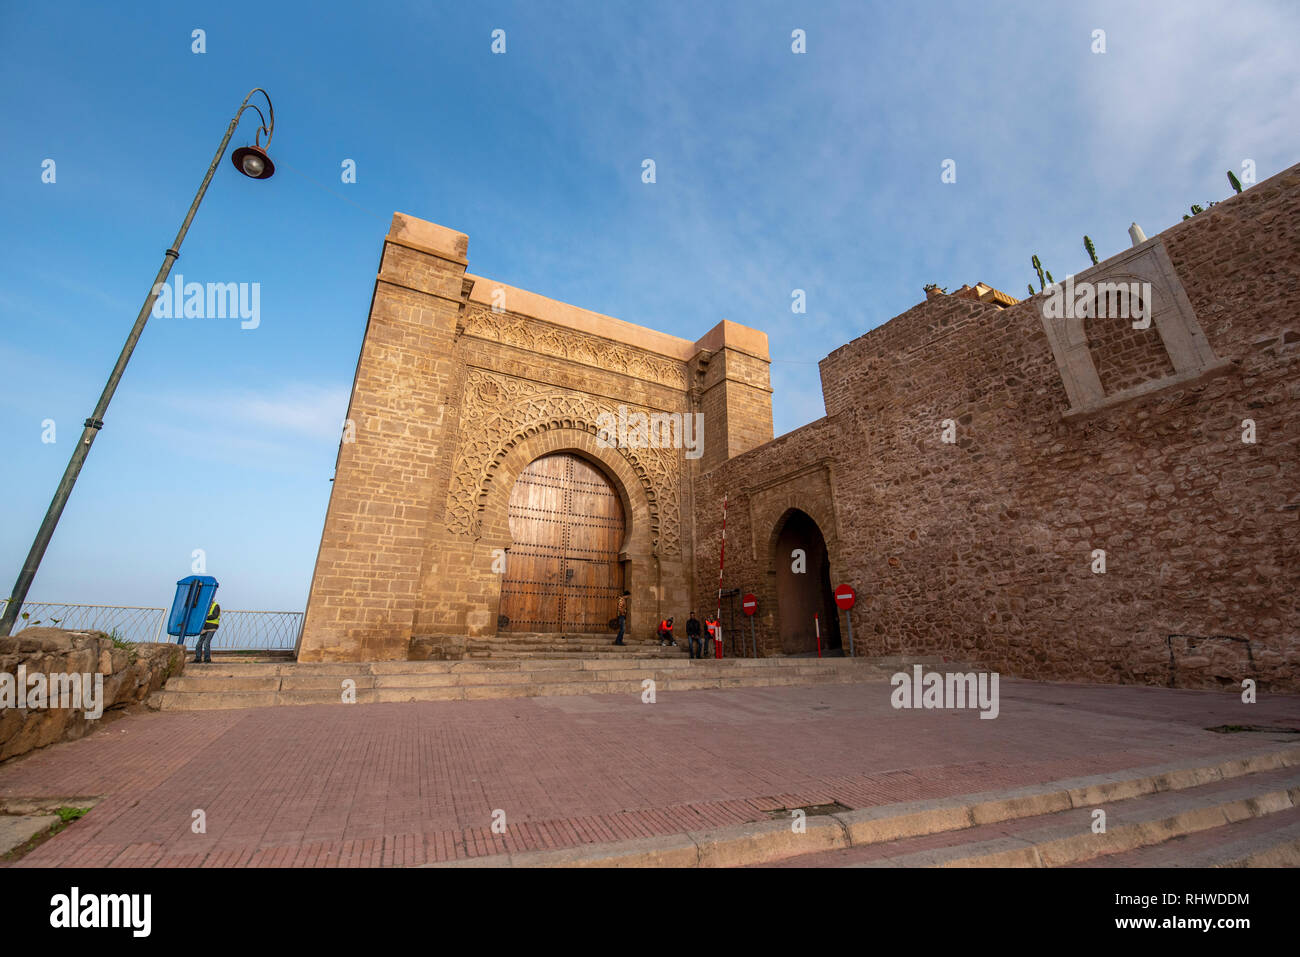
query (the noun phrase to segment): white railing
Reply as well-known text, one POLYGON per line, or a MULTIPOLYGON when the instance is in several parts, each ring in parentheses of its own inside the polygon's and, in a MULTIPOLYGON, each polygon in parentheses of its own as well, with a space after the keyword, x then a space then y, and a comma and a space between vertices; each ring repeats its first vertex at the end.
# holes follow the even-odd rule
MULTIPOLYGON (((231 610, 222 609, 220 625, 211 643, 213 650, 265 650, 290 651, 294 649, 303 618, 303 612, 231 610)), ((187 639, 187 644, 193 645, 193 639, 187 639)))
MULTIPOLYGON (((40 625, 75 630, 96 630, 129 642, 167 642, 175 639, 165 633, 167 610, 160 607, 122 606, 25 602, 12 632, 16 635, 24 628, 40 625)), ((303 612, 222 610, 220 626, 213 640, 213 650, 293 651, 302 624, 303 612)), ((195 636, 188 636, 186 645, 193 646, 195 636)), ((0 611, 9 602, 0 599, 0 611)))
MULTIPOLYGON (((118 606, 25 602, 12 630, 15 635, 25 628, 39 625, 74 630, 96 630, 132 642, 154 642, 167 639, 158 637, 164 631, 166 610, 159 607, 118 606)), ((5 599, 2 605, 7 606, 9 600, 5 599)))

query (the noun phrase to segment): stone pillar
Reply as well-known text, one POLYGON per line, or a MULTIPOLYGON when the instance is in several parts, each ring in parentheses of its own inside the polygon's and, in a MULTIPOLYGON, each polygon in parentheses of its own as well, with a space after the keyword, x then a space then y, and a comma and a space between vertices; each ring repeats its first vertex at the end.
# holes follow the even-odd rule
POLYGON ((771 398, 770 369, 767 336, 759 331, 724 320, 695 344, 699 354, 694 361, 704 376, 700 390, 700 404, 704 425, 703 454, 699 462, 699 471, 706 472, 733 457, 772 440, 774 436, 771 398))
POLYGON ((299 649, 300 661, 406 660, 419 591, 423 548, 435 513, 434 472, 457 425, 447 413, 456 372, 452 352, 457 319, 466 295, 467 235, 396 213, 386 240, 348 412, 349 427, 342 442, 299 649))

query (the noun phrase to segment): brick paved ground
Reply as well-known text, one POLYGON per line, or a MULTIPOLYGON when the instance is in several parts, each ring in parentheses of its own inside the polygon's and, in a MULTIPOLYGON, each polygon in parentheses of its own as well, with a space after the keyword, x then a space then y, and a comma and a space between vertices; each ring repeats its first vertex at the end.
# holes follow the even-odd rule
POLYGON ((981 721, 975 712, 893 711, 887 683, 666 693, 647 706, 635 694, 130 715, 92 735, 0 766, 0 798, 102 795, 93 813, 23 859, 20 865, 317 866, 407 865, 512 850, 542 849, 764 820, 768 810, 836 801, 851 808, 992 789, 1277 746, 1276 735, 1209 733, 1204 728, 1219 724, 1300 725, 1300 698, 1273 696, 1249 707, 1231 693, 1003 681, 1000 718, 981 721), (491 813, 506 811, 509 834, 491 834, 491 813), (207 834, 191 833, 193 810, 206 811, 207 834))

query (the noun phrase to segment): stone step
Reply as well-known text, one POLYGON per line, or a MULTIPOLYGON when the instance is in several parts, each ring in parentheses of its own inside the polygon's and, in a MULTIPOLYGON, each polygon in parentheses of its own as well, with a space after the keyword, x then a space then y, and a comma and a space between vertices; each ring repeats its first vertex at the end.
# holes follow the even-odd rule
POLYGON ((357 689, 381 688, 386 689, 537 684, 585 686, 601 682, 640 682, 650 677, 659 682, 700 681, 720 681, 724 687, 779 683, 785 681, 801 682, 805 679, 843 680, 884 679, 884 675, 866 669, 784 668, 622 668, 614 669, 572 670, 530 670, 453 673, 440 672, 339 676, 335 675, 201 676, 181 675, 168 682, 167 691, 194 693, 325 690, 338 691, 346 679, 357 689))
POLYGON ((1142 865, 1164 848, 1163 866, 1180 863, 1179 846, 1196 850, 1186 863, 1294 866, 1300 859, 1300 748, 1272 748, 993 792, 902 803, 805 818, 806 830, 796 834, 785 811, 771 821, 604 844, 589 844, 560 850, 491 855, 431 866, 505 867, 754 866, 1066 866, 1088 862, 1142 865), (1095 809, 1106 811, 1106 832, 1093 832, 1095 809))
POLYGON ((1141 847, 1134 850, 1072 863, 1070 867, 1145 868, 1300 867, 1300 805, 1289 809, 1181 836, 1164 843, 1141 847))
POLYGON ((163 710, 201 710, 281 705, 343 703, 343 681, 350 680, 356 703, 458 700, 528 696, 600 694, 640 694, 647 677, 656 681, 656 692, 885 680, 887 675, 867 660, 773 659, 632 662, 603 660, 397 662, 261 665, 201 666, 171 680, 150 702, 163 710))
POLYGON ((477 651, 467 652, 463 660, 520 660, 605 658, 611 660, 663 660, 675 658, 689 658, 685 651, 678 653, 673 649, 668 649, 672 654, 648 652, 633 652, 609 654, 598 651, 477 651))
MULTIPOLYGON (((1300 806, 1300 769, 1288 768, 1176 791, 1145 795, 1098 806, 1106 815, 1104 834, 1092 831, 1094 808, 1071 809, 952 833, 939 840, 917 838, 871 849, 844 852, 834 866, 873 867, 1054 867, 1086 862, 1204 832, 1300 806)), ((801 866, 816 866, 820 861, 802 861, 801 866)))
POLYGON ((502 671, 581 670, 621 669, 631 667, 660 669, 683 668, 783 668, 868 669, 884 673, 872 659, 811 659, 803 658, 711 659, 693 660, 687 657, 654 659, 595 658, 578 656, 561 658, 460 660, 450 661, 323 663, 230 663, 187 665, 186 676, 193 677, 321 676, 356 677, 369 674, 416 674, 502 671))

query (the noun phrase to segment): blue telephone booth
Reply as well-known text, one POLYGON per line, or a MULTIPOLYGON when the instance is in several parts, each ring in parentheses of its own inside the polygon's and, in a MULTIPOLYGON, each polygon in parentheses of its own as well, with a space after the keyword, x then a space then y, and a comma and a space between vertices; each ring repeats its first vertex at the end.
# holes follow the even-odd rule
POLYGON ((168 617, 167 628, 168 634, 177 637, 178 643, 183 645, 187 636, 197 635, 201 632, 209 608, 215 596, 218 586, 217 580, 212 576, 194 575, 178 581, 174 601, 168 617))

